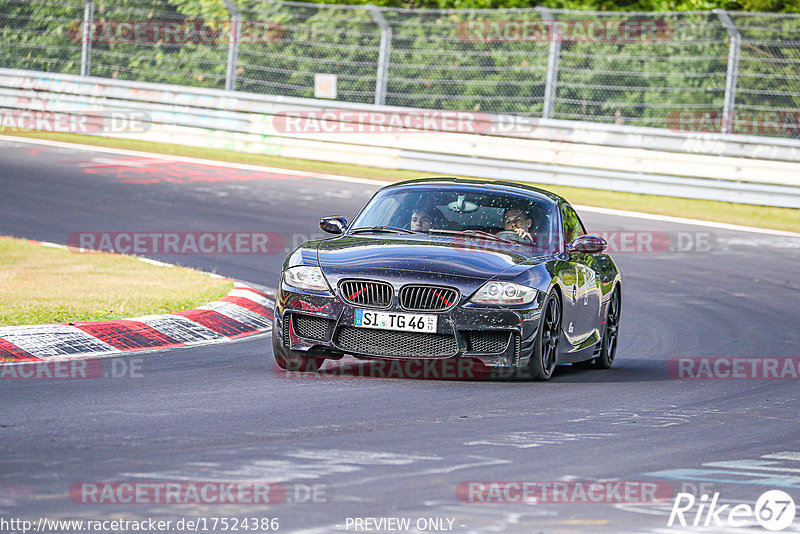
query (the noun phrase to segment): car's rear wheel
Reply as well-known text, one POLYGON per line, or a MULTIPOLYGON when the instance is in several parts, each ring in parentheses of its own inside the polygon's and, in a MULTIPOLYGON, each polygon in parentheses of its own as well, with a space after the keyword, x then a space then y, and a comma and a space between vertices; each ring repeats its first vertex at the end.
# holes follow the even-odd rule
POLYGON ((553 290, 547 297, 543 306, 542 316, 533 349, 527 369, 528 378, 541 381, 548 380, 552 375, 557 365, 561 320, 561 303, 557 293, 553 290))
POLYGON ((317 372, 321 368, 325 361, 324 357, 311 356, 304 352, 300 351, 296 351, 283 347, 276 334, 276 321, 273 321, 272 347, 275 362, 281 369, 298 372, 317 372))
POLYGON ((621 306, 620 305, 620 296, 618 288, 613 291, 609 304, 606 321, 606 326, 602 342, 600 354, 593 362, 593 367, 597 369, 609 369, 613 364, 617 348, 618 332, 621 306))

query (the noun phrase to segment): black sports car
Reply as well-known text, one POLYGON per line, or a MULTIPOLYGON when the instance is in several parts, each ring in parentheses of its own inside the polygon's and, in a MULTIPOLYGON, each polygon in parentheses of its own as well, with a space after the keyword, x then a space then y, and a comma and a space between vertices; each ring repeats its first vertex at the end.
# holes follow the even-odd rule
POLYGON ((282 269, 272 335, 275 361, 283 369, 306 371, 319 369, 325 359, 338 359, 346 354, 365 359, 469 359, 492 369, 514 371, 525 377, 549 380, 557 364, 571 363, 602 369, 611 367, 616 351, 621 305, 621 277, 601 238, 587 234, 577 214, 565 199, 550 192, 514 183, 446 178, 405 181, 380 189, 349 224, 343 217, 323 217, 319 226, 336 237, 305 242, 287 256, 282 269))

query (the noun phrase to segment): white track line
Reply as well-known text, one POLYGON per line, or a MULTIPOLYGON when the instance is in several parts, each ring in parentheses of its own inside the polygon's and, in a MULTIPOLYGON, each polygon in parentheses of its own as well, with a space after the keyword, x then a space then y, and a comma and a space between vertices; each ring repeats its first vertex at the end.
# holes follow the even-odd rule
POLYGON ((390 182, 385 181, 318 173, 307 171, 285 169, 246 164, 180 156, 97 146, 38 139, 0 135, 0 141, 19 142, 79 150, 114 154, 198 164, 263 172, 289 173, 307 177, 357 183, 380 185, 386 185, 390 182))
MULTIPOLYGON (((389 182, 377 180, 278 168, 203 159, 113 148, 11 136, 0 136, 0 141, 19 142, 88 151, 109 153, 139 157, 156 158, 182 162, 221 167, 268 172, 290 173, 295 175, 326 180, 377 185, 388 185, 389 182)), ((701 220, 606 208, 578 205, 573 205, 578 210, 617 216, 643 219, 737 231, 800 238, 800 233, 701 220)))

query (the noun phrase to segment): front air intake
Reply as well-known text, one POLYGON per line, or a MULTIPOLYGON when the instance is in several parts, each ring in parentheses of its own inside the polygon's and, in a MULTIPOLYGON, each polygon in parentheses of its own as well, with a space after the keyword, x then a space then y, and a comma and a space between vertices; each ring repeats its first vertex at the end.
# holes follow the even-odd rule
POLYGON ((451 308, 457 303, 458 297, 458 293, 455 289, 437 286, 413 285, 406 285, 400 291, 399 295, 400 305, 405 309, 411 311, 443 311, 451 308))
POLYGON ((383 308, 387 307, 391 304, 393 296, 393 288, 389 283, 366 280, 347 280, 340 283, 339 288, 342 298, 349 303, 358 306, 377 308, 383 308))

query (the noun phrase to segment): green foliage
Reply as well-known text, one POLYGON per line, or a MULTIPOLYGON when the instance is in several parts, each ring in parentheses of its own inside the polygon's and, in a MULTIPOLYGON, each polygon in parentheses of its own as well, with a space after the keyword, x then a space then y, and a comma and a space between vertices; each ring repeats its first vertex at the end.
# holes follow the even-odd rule
POLYGON ((22 2, 18 0, 0 0, 0 67, 17 68, 76 74, 80 73, 80 22, 83 16, 83 4, 82 0, 55 1, 36 3, 22 2))
MULTIPOLYGON (((585 10, 556 13, 558 19, 578 28, 598 21, 613 27, 623 21, 654 21, 659 25, 653 39, 631 41, 568 39, 561 42, 553 118, 583 120, 666 127, 681 113, 717 120, 723 104, 730 37, 711 8, 797 11, 800 0, 615 0, 543 0, 547 7, 585 10), (647 16, 633 16, 617 10, 662 10, 647 16)), ((383 11, 392 32, 386 104, 427 109, 468 110, 537 117, 542 116, 550 38, 506 39, 501 31, 508 22, 542 24, 541 13, 533 9, 518 11, 383 11)), ((321 4, 286 4, 264 0, 235 0, 245 25, 238 49, 236 90, 293 97, 314 97, 314 73, 337 74, 338 100, 365 104, 374 102, 381 32, 362 0, 351 0, 352 8, 329 8, 321 4)), ((92 46, 91 74, 100 77, 223 89, 229 45, 230 16, 222 0, 95 0, 95 28, 116 29, 127 23, 162 27, 174 22, 186 30, 208 29, 210 37, 200 39, 182 35, 177 42, 158 34, 134 41, 119 38, 97 38, 92 46)), ((800 110, 800 16, 731 14, 742 36, 736 98, 737 111, 800 110)), ((72 74, 80 72, 83 0, 0 0, 0 66, 72 74)), ((527 7, 532 0, 380 0, 383 5, 405 7, 464 8, 527 7)), ((769 120, 784 121, 785 113, 769 120)), ((788 135, 784 129, 770 135, 788 135)))
POLYGON ((223 21, 229 20, 229 14, 224 4, 221 0, 169 0, 169 4, 176 7, 178 12, 194 20, 223 21))

